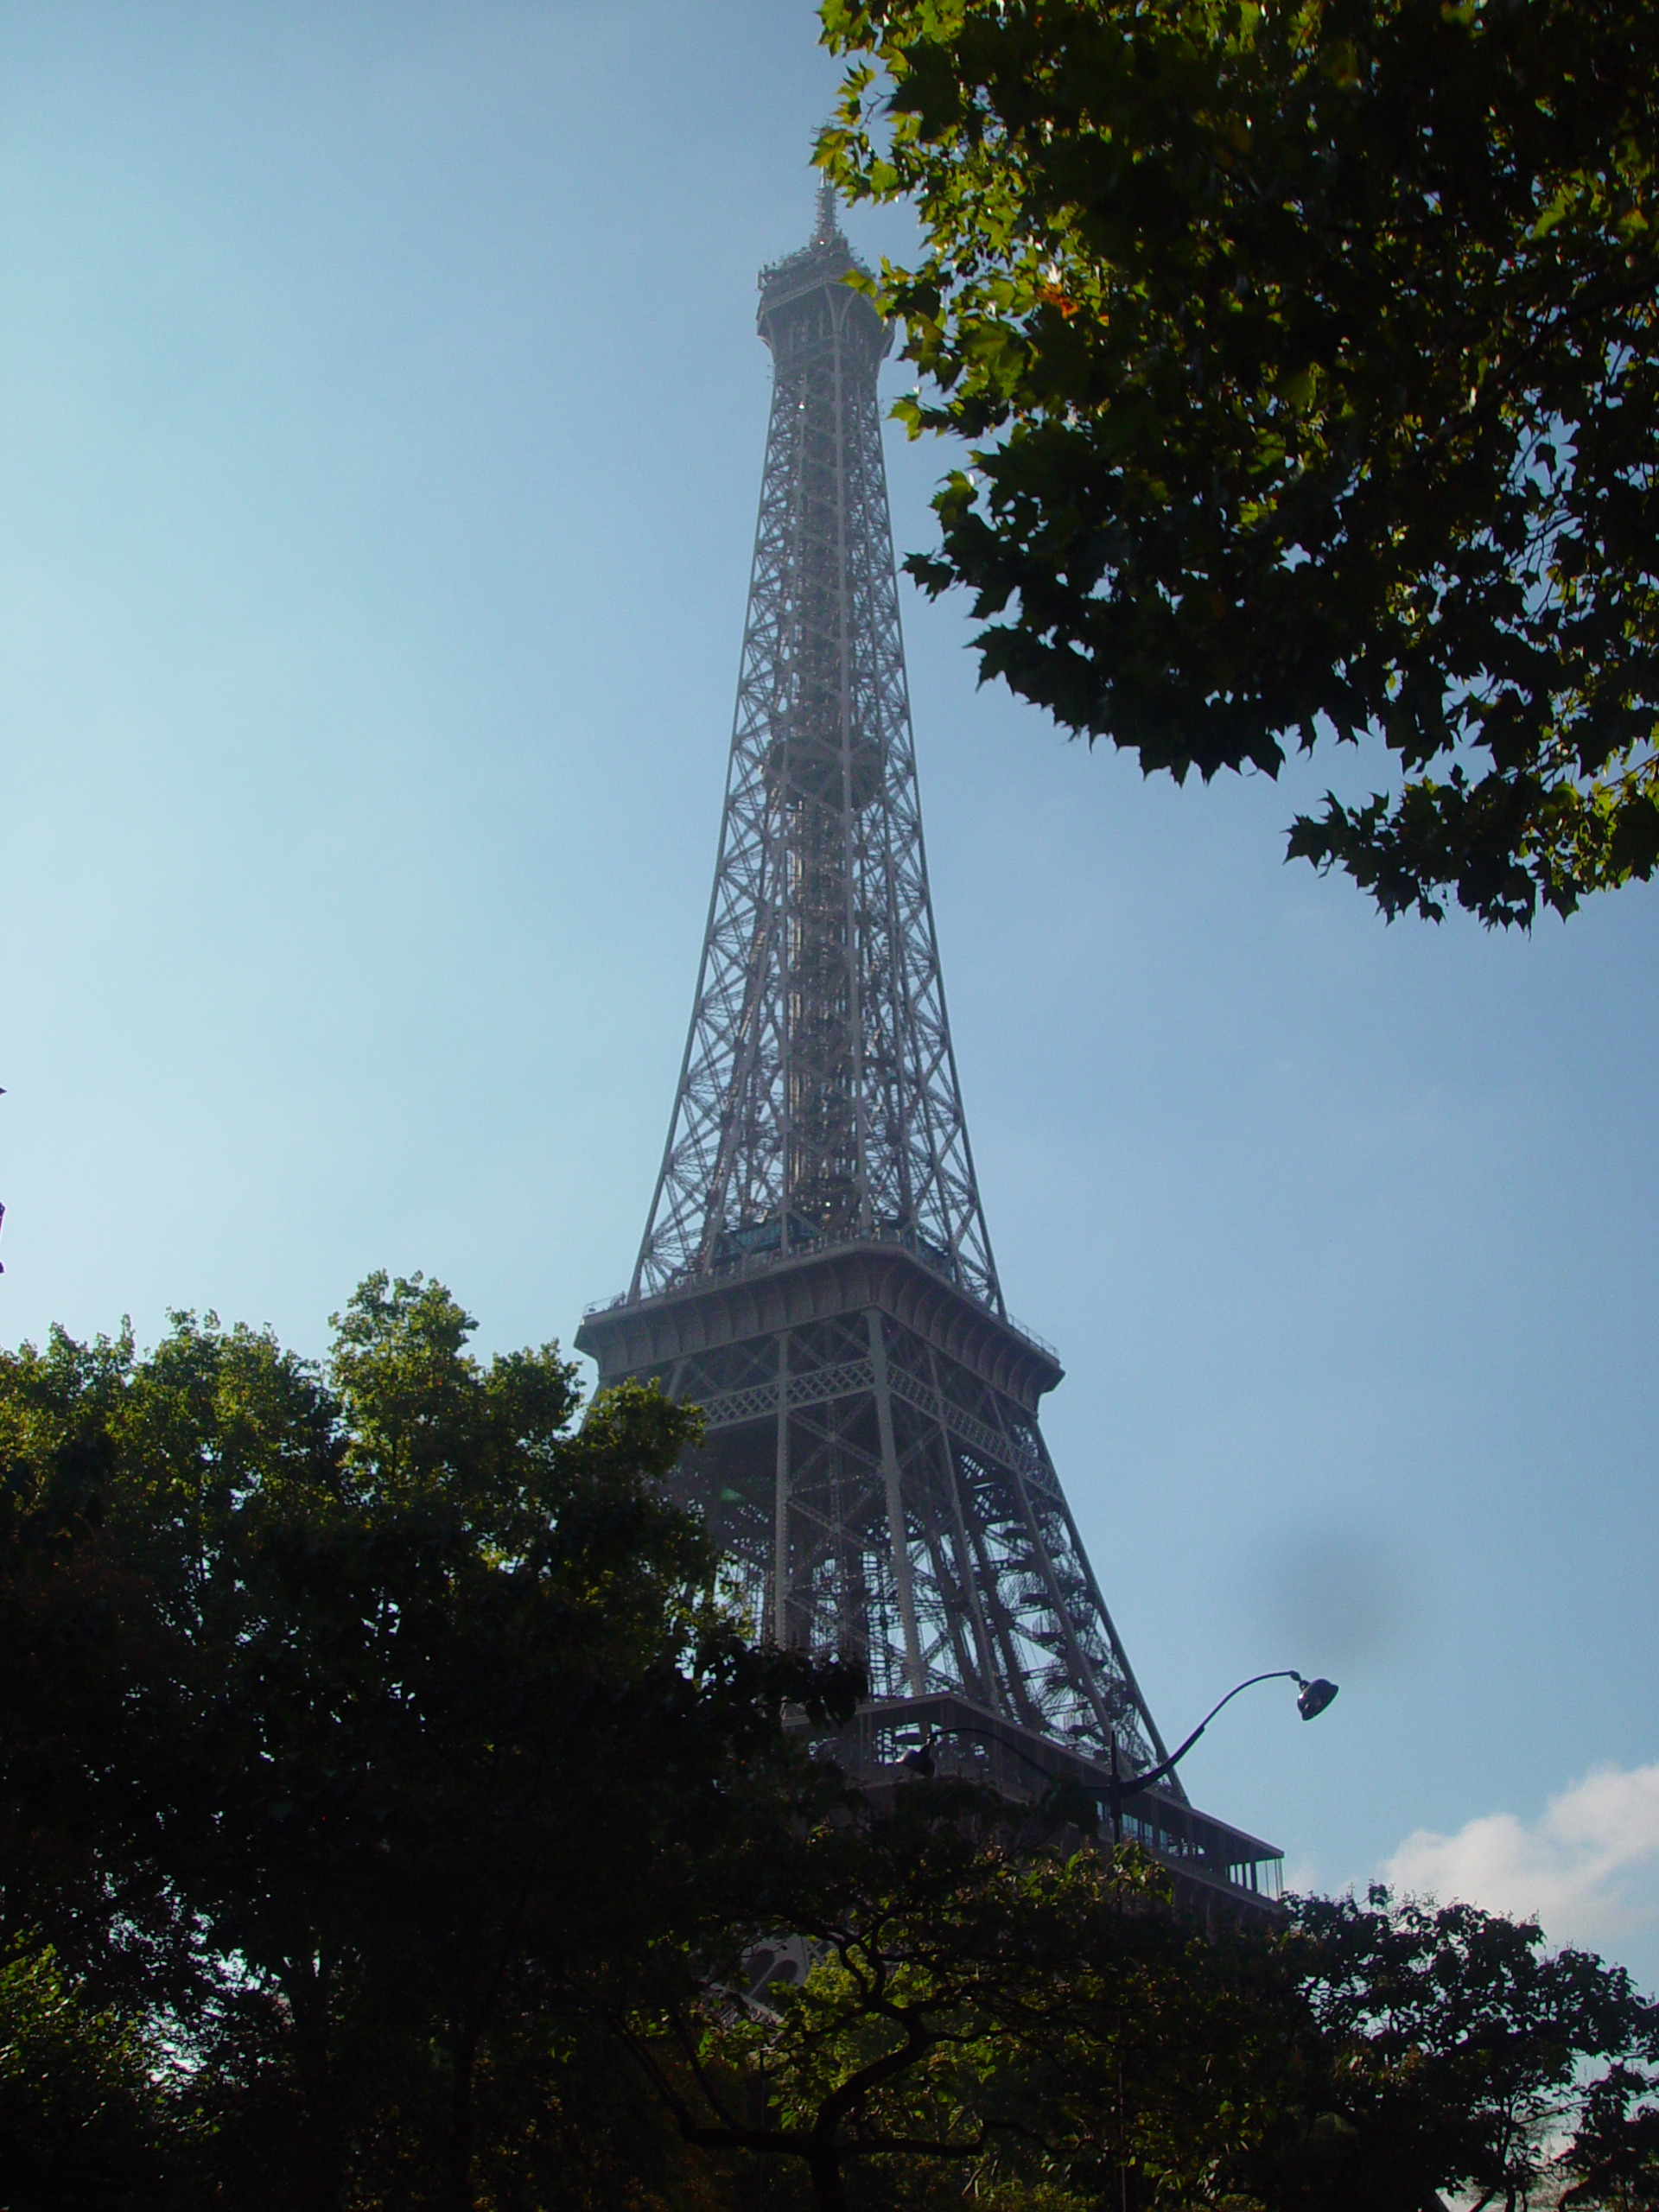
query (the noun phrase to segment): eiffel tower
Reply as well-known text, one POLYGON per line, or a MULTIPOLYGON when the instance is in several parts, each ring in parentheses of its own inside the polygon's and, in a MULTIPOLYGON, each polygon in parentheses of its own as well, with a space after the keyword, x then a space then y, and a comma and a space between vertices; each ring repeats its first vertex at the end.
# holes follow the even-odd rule
MULTIPOLYGON (((1118 1637, 1043 1440, 1037 1409, 1064 1373, 1052 1349, 1008 1315, 981 1205, 950 1033, 927 879, 887 503, 876 378, 892 335, 868 298, 843 281, 857 269, 824 185, 810 244, 761 272, 758 327, 774 360, 772 396, 721 833, 694 1007, 662 1166, 629 1289, 586 1314, 575 1342, 597 1362, 601 1385, 635 1376, 703 1408, 707 1443, 677 1469, 674 1484, 728 1557, 756 1633, 788 1646, 856 1657, 868 1673, 872 1699, 842 1756, 875 1775, 922 1759, 1027 1796, 1058 1778, 1097 1784, 1160 1764, 1166 1751, 1118 1637)), ((1211 1889, 1276 1894, 1277 1852, 1192 1812, 1175 1778, 1133 1799, 1132 1830, 1211 1889)))

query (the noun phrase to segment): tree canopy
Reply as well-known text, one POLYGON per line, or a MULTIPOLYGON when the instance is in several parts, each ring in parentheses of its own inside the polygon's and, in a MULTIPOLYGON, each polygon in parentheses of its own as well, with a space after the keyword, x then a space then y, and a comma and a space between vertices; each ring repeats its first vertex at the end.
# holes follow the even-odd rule
POLYGON ((1251 2105, 1268 2090, 1262 2050, 1286 2026, 1229 1973, 1228 1955, 1170 1914, 1162 1872, 1135 1847, 1102 1853, 1042 1811, 1019 1811, 960 1783, 906 1783, 885 1803, 843 1791, 765 1846, 749 1873, 750 1917, 733 1920, 735 1950, 721 1973, 685 1980, 636 2005, 627 2039, 690 2142, 760 2158, 804 2180, 819 2212, 910 2201, 1085 2203, 1111 2200, 1127 2173, 1152 2202, 1201 2202, 1221 2157, 1252 2130, 1251 2105), (811 1970, 745 1995, 742 1963, 778 1928, 791 1929, 811 1970))
POLYGON ((1659 366, 1654 345, 1659 269, 1659 17, 1604 0, 822 0, 825 41, 850 64, 819 159, 849 195, 914 203, 925 249, 913 268, 885 266, 876 290, 926 384, 899 407, 911 430, 959 433, 972 452, 939 491, 940 545, 907 565, 931 593, 959 584, 973 594, 981 665, 1076 733, 1132 751, 1147 772, 1279 771, 1289 746, 1380 740, 1393 757, 1392 788, 1294 821, 1289 853, 1347 871, 1384 911, 1440 917, 1451 896, 1489 924, 1529 924, 1541 904, 1567 915, 1588 892, 1650 876, 1659 858, 1659 366))
MULTIPOLYGON (((511 2166, 515 2101, 526 2119, 525 2158, 557 2101, 556 2027, 583 2014, 583 1989, 666 1931, 685 1938, 701 1923, 704 1870, 747 1819, 747 1799, 789 1764, 782 1701, 851 1703, 849 1679, 747 1646, 716 1599, 715 1560, 697 1525, 670 1504, 658 1480, 696 1431, 696 1415, 635 1388, 587 1408, 555 1346, 476 1362, 468 1317, 440 1285, 372 1276, 351 1300, 321 1371, 264 1334, 181 1313, 156 1351, 140 1357, 129 1336, 0 1357, 0 1934, 21 1950, 9 1972, 20 1999, 67 1975, 88 2024, 119 2007, 204 2101, 198 2133, 250 2171, 239 2203, 354 2201, 362 2171, 414 2156, 429 2180, 420 2202, 472 2204, 482 2133, 511 2166)), ((111 2073, 125 2046, 88 2026, 85 2076, 111 2073)))
POLYGON ((818 2210, 963 2201, 1077 2212, 1096 2207, 1228 2208, 1228 2212, 1427 2212, 1440 2199, 1516 2208, 1561 2198, 1628 2212, 1659 2201, 1659 2012, 1618 1968, 1572 1948, 1550 1954, 1536 1922, 1390 1896, 1293 1898, 1281 1923, 1201 1927, 1170 1910, 1167 1877, 1136 1847, 1101 1849, 1039 1811, 1020 1813, 961 1784, 912 1782, 882 1806, 857 1793, 829 1797, 790 1831, 753 1840, 725 1957, 633 2001, 623 2035, 689 2142, 772 2164, 784 2204, 809 2200, 818 2210), (795 1931, 812 1964, 804 1977, 747 1990, 742 1961, 779 1927, 795 1931))
POLYGON ((1063 1795, 1022 1809, 964 1783, 907 1774, 855 1785, 833 1756, 861 1685, 855 1669, 750 1646, 719 1598, 717 1560, 658 1480, 697 1429, 696 1414, 634 1388, 582 1405, 555 1346, 477 1360, 468 1317, 442 1285, 371 1276, 336 1319, 330 1356, 315 1365, 261 1333, 183 1313, 152 1352, 120 1336, 0 1354, 0 2202, 9 2212, 720 2212, 734 2203, 849 2212, 976 2202, 995 2212, 1426 2212, 1440 2197, 1633 2212, 1659 2208, 1659 2011, 1599 1958, 1547 1949, 1535 1923, 1389 1897, 1293 1899, 1282 1917, 1206 1929, 1172 1911, 1165 1872, 1137 1849, 1098 1847, 1063 1795))

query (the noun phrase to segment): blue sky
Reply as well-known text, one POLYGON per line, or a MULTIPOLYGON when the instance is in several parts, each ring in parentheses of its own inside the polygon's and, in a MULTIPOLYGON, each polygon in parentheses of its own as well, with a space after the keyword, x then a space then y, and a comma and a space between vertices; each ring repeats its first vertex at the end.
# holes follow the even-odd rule
MULTIPOLYGON (((806 152, 836 78, 796 0, 0 0, 0 1342, 210 1306, 321 1350, 329 1313, 372 1266, 439 1274, 478 1316, 486 1348, 572 1335, 582 1306, 626 1282, 671 1103, 714 855, 768 393, 753 276, 810 226, 806 152)), ((1283 823, 1325 784, 1369 788, 1363 760, 1181 793, 1062 741, 1039 715, 975 683, 964 607, 903 593, 931 866, 956 1039, 987 1211, 1011 1306, 1058 1344, 1069 1372, 1045 1415, 1051 1446, 1133 1662, 1172 1738, 1241 1675, 1282 1664, 1337 1675, 1342 1700, 1313 1728, 1270 1687, 1233 1706, 1188 1764, 1198 1801, 1282 1845, 1300 1878, 1334 1887, 1382 1871, 1545 1914, 1551 1933, 1597 1942, 1659 1986, 1659 1706, 1653 1145, 1658 898, 1637 889, 1524 939, 1378 921, 1350 888, 1281 863, 1283 823)), ((928 491, 948 455, 893 436, 888 454, 900 549, 929 542, 928 491)), ((863 251, 903 248, 903 218, 851 217, 863 251)))

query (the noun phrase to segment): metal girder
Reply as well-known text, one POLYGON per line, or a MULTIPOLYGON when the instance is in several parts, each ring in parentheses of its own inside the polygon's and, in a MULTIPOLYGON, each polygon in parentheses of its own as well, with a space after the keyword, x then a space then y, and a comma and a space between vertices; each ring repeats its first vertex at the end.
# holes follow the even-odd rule
POLYGON ((705 1518, 758 1633, 800 1648, 839 1651, 861 1660, 878 1696, 964 1692, 986 1708, 1089 1752, 1107 1753, 1114 1732, 1126 1770, 1154 1764, 1165 1755, 1084 1556, 1033 1415, 879 1305, 869 1304, 632 1369, 611 1366, 603 1312, 583 1325, 607 1381, 626 1371, 703 1409, 706 1442, 677 1468, 670 1487, 705 1518))

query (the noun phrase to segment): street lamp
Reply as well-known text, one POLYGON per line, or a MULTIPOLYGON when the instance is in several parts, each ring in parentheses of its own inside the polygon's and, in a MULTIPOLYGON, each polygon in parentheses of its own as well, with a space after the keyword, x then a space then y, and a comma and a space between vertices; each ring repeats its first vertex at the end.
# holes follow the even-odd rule
MULTIPOLYGON (((1197 1742, 1224 1707, 1243 1690, 1257 1683, 1274 1679, 1290 1679, 1298 1684, 1297 1707, 1305 1721, 1313 1719, 1327 1708, 1338 1694, 1338 1686, 1325 1678, 1306 1679, 1295 1670, 1274 1670, 1246 1679, 1226 1694, 1171 1756, 1158 1765, 1126 1780, 1119 1775, 1116 1732, 1111 1737, 1109 1797, 1114 1842, 1122 1842, 1122 1800, 1146 1790, 1168 1777, 1197 1742)), ((968 1735, 998 1743, 1047 1779, 1051 1773, 1040 1763, 1001 1737, 967 1724, 945 1724, 940 1733, 968 1735)), ((899 1764, 925 1779, 932 1777, 937 1770, 930 1732, 918 1747, 906 1753, 899 1764)))
POLYGON ((1139 1794, 1170 1776, 1225 1705, 1246 1688, 1271 1679, 1291 1679, 1298 1684, 1297 1707, 1305 1721, 1313 1719, 1326 1709, 1338 1694, 1338 1685, 1324 1678, 1306 1679, 1297 1670, 1273 1670, 1245 1680, 1226 1694, 1176 1750, 1160 1764, 1124 1781, 1118 1773, 1116 1733, 1111 1739, 1110 1805, 1115 1843, 1122 1841, 1122 1806, 1123 1798, 1139 1794))
POLYGON ((1329 1706, 1338 1694, 1338 1686, 1326 1679, 1316 1678, 1310 1682, 1297 1676, 1300 1686, 1297 1700, 1298 1709, 1305 1721, 1315 1718, 1329 1706))

